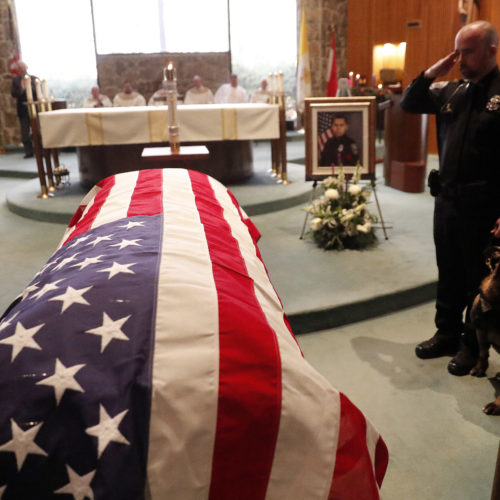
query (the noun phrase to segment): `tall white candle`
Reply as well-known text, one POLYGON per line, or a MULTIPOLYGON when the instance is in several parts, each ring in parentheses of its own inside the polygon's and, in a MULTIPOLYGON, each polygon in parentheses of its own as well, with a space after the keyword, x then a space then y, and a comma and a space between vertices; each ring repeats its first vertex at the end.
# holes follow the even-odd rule
POLYGON ((24 81, 26 86, 26 92, 28 104, 29 103, 33 102, 33 96, 31 84, 31 78, 30 76, 26 74, 24 77, 24 81))
POLYGON ((41 82, 40 81, 37 77, 35 80, 35 85, 36 91, 37 101, 41 102, 42 100, 41 82))
POLYGON ((279 91, 280 95, 284 95, 284 75, 282 71, 280 71, 279 74, 279 91))

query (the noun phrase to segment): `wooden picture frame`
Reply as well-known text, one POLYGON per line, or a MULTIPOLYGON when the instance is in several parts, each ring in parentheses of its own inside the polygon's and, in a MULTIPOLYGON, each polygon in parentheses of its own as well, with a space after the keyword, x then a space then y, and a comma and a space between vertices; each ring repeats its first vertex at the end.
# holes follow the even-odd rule
POLYGON ((376 97, 328 97, 326 98, 305 98, 306 174, 306 180, 320 180, 338 172, 338 167, 342 166, 346 174, 354 174, 358 161, 361 166, 361 177, 365 179, 375 179, 375 140, 376 118, 376 97))

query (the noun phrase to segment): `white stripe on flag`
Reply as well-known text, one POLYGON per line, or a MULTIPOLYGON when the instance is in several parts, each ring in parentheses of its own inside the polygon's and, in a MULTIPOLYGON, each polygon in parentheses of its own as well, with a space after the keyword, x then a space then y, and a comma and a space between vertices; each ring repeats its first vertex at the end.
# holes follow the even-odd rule
MULTIPOLYGON (((300 349, 284 323, 282 305, 268 277, 265 267, 256 254, 255 246, 246 228, 235 209, 228 209, 228 203, 222 202, 225 218, 230 224, 233 236, 237 239, 249 275, 254 283, 256 296, 269 324, 276 334, 281 357, 282 371, 282 403, 279 432, 275 452, 266 498, 270 500, 281 498, 304 498, 327 499, 333 477, 340 416, 340 404, 338 392, 303 359, 300 349)), ((212 179, 209 180, 219 201, 229 197, 224 187, 212 179)))
POLYGON ((106 202, 101 209, 90 227, 95 228, 112 221, 127 217, 127 213, 129 208, 131 198, 137 183, 139 172, 134 171, 115 176, 115 183, 111 189, 106 202))
POLYGON ((380 435, 368 419, 365 418, 366 422, 366 443, 369 454, 370 457, 374 475, 375 475, 375 466, 376 462, 375 457, 377 444, 380 437, 380 435))
POLYGON ((155 348, 153 364, 153 380, 148 470, 149 485, 153 499, 200 500, 208 497, 210 483, 217 413, 219 357, 218 342, 218 302, 204 228, 201 224, 188 174, 184 169, 163 169, 164 235, 159 273, 155 348))

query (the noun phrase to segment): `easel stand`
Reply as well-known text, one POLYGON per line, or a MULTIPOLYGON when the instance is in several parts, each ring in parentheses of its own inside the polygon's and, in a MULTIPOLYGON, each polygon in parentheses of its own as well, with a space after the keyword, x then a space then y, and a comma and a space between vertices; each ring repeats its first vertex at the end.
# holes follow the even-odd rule
MULTIPOLYGON (((317 186, 317 180, 314 180, 311 193, 309 200, 309 205, 311 204, 314 198, 315 193, 317 186)), ((307 221, 309 214, 310 213, 306 212, 302 229, 299 239, 303 239, 307 222, 307 221)))
MULTIPOLYGON (((380 205, 378 199, 376 188, 375 175, 370 176, 370 183, 374 196, 381 225, 384 235, 385 240, 388 240, 388 236, 387 233, 386 228, 382 214, 380 205)), ((311 204, 314 198, 315 193, 317 186, 318 181, 314 180, 311 193, 309 200, 309 204, 311 204)), ((301 233, 299 239, 303 239, 309 214, 307 211, 306 213, 301 233)))

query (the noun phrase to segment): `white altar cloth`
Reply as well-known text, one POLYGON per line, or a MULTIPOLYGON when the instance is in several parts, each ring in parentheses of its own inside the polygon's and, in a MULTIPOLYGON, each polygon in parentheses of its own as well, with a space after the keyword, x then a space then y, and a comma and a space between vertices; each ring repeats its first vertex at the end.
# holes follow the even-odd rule
MULTIPOLYGON (((97 109, 89 108, 67 109, 39 113, 41 135, 44 148, 58 148, 72 146, 91 146, 168 142, 168 114, 166 106, 150 107, 143 106, 124 108, 103 108, 97 109)), ((177 109, 181 142, 204 142, 209 141, 275 139, 279 137, 279 107, 275 105, 244 103, 246 104, 179 105, 177 109)))

